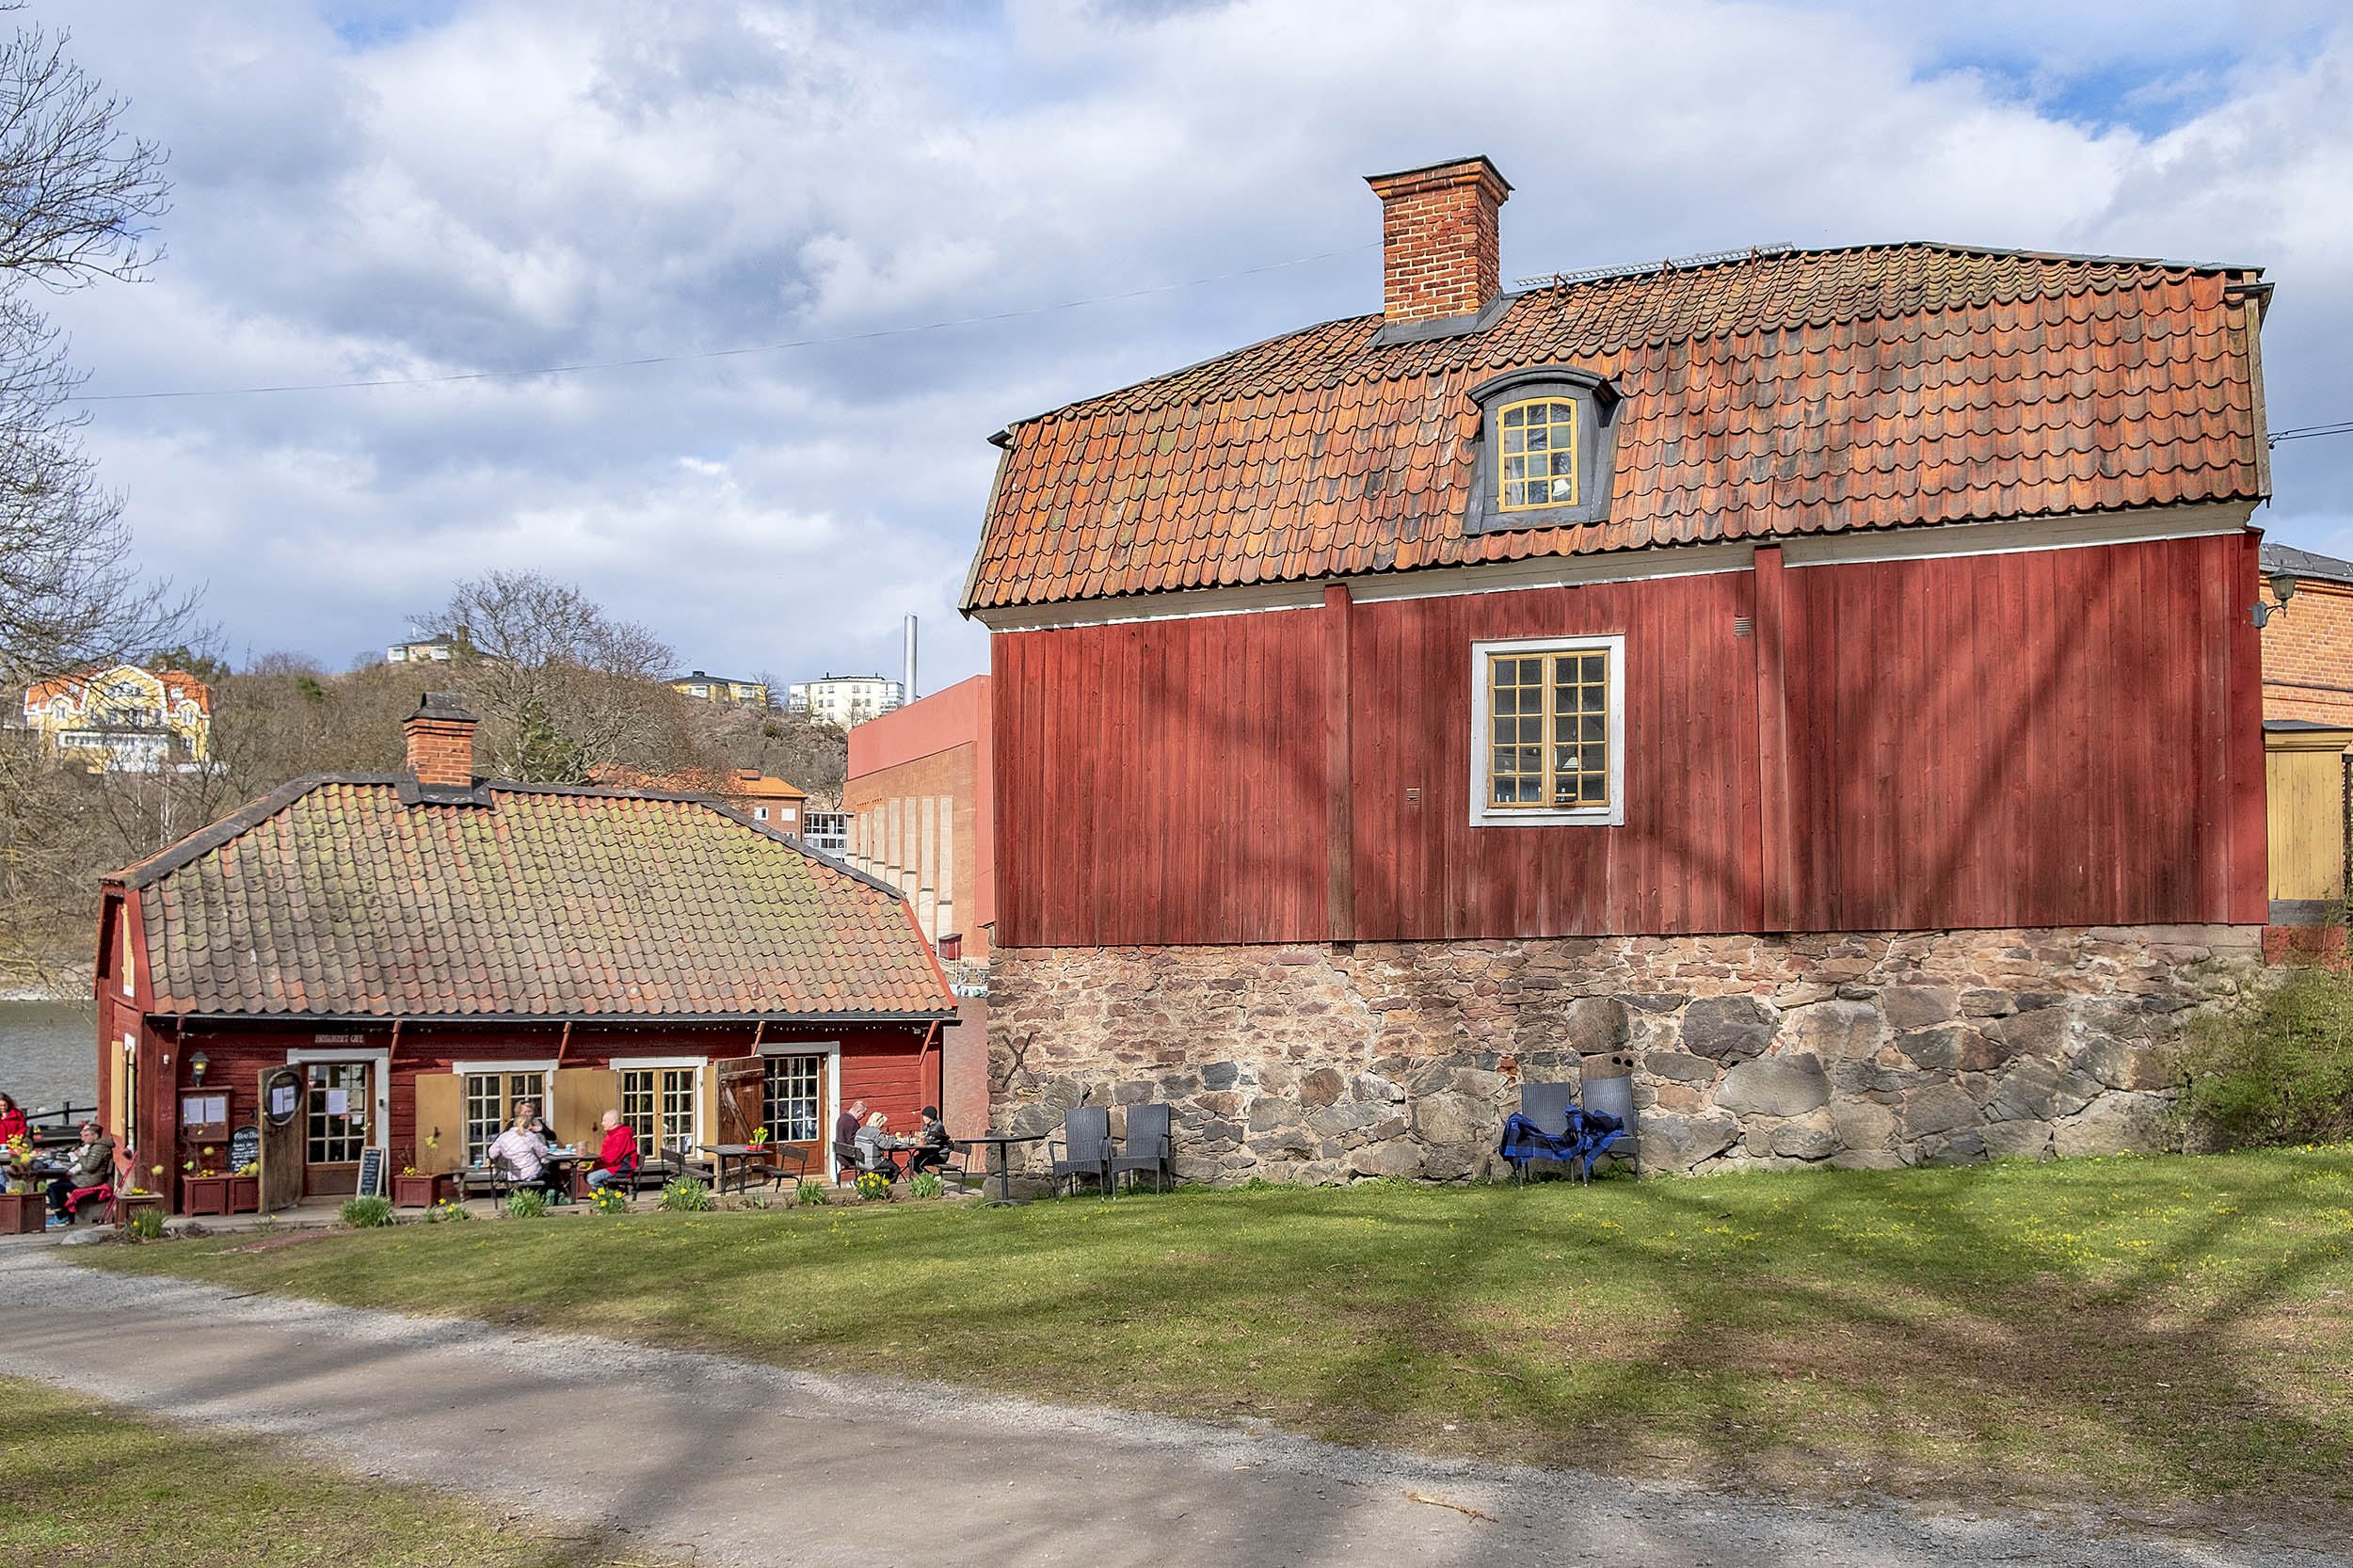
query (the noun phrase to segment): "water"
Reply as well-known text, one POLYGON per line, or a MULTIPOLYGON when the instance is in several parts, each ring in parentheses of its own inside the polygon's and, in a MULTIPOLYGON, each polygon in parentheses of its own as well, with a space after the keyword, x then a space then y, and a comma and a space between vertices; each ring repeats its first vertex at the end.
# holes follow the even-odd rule
POLYGON ((96 1024, 94 1004, 0 1000, 0 1091, 11 1095, 27 1112, 36 1116, 71 1099, 77 1108, 93 1104, 96 1096, 96 1024))

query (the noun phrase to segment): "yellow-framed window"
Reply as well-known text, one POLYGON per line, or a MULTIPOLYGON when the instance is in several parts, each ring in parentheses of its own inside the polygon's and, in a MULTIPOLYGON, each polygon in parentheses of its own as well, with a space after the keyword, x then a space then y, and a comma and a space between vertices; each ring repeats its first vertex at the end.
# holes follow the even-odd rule
POLYGON ((1500 439, 1499 509, 1509 511, 1578 503, 1577 447, 1577 406, 1573 402, 1549 396, 1509 405, 1498 411, 1500 439))
POLYGON ((1488 802, 1492 808, 1540 809, 1607 809, 1610 805, 1609 649, 1580 649, 1497 653, 1489 656, 1490 743, 1488 802))

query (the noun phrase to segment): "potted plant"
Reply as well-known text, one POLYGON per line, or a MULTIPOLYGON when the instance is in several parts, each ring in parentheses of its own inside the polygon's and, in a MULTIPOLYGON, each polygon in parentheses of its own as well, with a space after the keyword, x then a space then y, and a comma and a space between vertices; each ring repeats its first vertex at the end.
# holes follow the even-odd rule
POLYGON ((181 1210, 188 1215, 225 1215, 231 1212, 229 1176, 210 1164, 215 1150, 208 1146, 201 1151, 200 1158, 184 1161, 181 1188, 181 1210))
POLYGON ((165 1200, 163 1193, 141 1188, 134 1187, 117 1194, 115 1201, 115 1220, 118 1226, 130 1224, 136 1215, 144 1210, 152 1210, 160 1216, 163 1212, 165 1200))
POLYGON ((260 1205, 258 1162, 248 1162, 227 1177, 229 1213, 259 1212, 260 1205))
POLYGON ((448 1174, 424 1173, 412 1165, 405 1166, 392 1179, 393 1200, 395 1208, 431 1208, 453 1196, 455 1191, 453 1179, 448 1174))
POLYGON ((9 1140, 0 1158, 5 1160, 7 1170, 0 1195, 0 1234, 30 1234, 41 1231, 46 1224, 46 1201, 41 1186, 33 1179, 30 1162, 35 1152, 29 1139, 21 1134, 9 1140))

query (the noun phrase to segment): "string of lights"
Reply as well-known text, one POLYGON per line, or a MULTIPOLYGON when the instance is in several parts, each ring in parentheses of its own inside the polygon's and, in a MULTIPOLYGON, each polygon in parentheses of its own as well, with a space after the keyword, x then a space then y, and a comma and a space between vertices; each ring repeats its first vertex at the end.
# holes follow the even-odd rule
POLYGON ((361 390, 392 387, 428 387, 472 382, 619 370, 718 360, 919 334, 1120 302, 1298 266, 1373 248, 1382 242, 1373 242, 1191 280, 1041 306, 865 331, 710 350, 679 352, 617 360, 404 376, 222 388, 88 394, 76 400, 84 403, 134 402, 361 390))

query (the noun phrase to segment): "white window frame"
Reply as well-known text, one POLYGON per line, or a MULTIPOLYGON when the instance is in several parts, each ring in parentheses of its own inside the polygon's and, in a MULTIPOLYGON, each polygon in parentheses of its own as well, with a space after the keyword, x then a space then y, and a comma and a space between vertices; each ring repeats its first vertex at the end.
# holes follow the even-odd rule
POLYGON ((1625 637, 1624 633, 1507 639, 1473 642, 1471 656, 1472 727, 1470 750, 1469 821, 1471 826, 1578 825, 1613 826, 1624 824, 1625 801, 1625 637), (1488 802, 1492 694, 1488 674, 1490 656, 1539 652, 1570 652, 1606 650, 1610 654, 1609 694, 1609 799, 1606 808, 1495 808, 1488 802))
MULTIPOLYGON (((762 1058, 777 1056, 820 1054, 829 1058, 824 1067, 827 1095, 836 1118, 841 1113, 841 1046, 840 1041, 770 1041, 762 1040, 757 1052, 762 1058)), ((821 1145, 824 1151, 825 1178, 829 1181, 837 1180, 839 1172, 832 1151, 833 1143, 831 1127, 821 1127, 821 1145)))
MULTIPOLYGON (((696 1073, 694 1093, 692 1096, 693 1144, 698 1147, 707 1140, 704 1121, 705 1082, 702 1074, 712 1064, 712 1058, 704 1055, 674 1056, 656 1057, 615 1056, 608 1057, 608 1069, 617 1074, 624 1071, 685 1070, 696 1073)), ((657 1148, 650 1156, 641 1150, 641 1158, 662 1157, 665 1151, 657 1148)))

